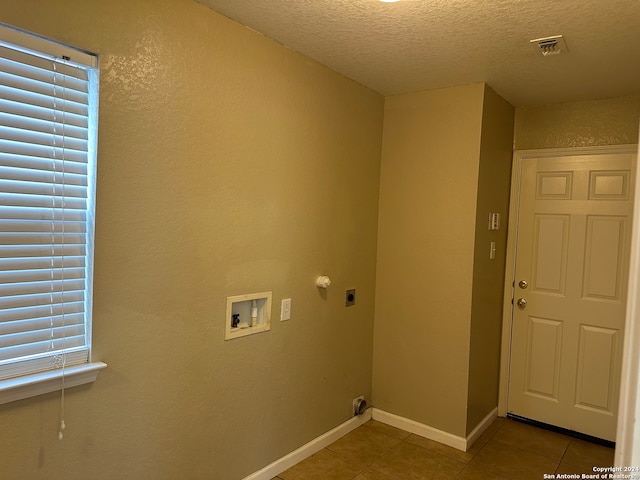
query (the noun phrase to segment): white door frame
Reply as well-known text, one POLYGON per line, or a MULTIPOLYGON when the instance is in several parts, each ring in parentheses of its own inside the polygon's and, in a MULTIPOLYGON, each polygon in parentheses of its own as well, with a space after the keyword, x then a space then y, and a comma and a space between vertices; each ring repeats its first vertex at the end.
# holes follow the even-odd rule
POLYGON ((617 436, 615 459, 615 467, 627 467, 640 466, 640 384, 639 380, 640 372, 640 181, 636 181, 635 191, 630 260, 628 297, 627 310, 625 322, 625 332, 619 409, 618 413, 617 436))
MULTIPOLYGON (((513 158, 508 229, 503 307, 502 339, 498 409, 498 416, 506 416, 511 352, 511 333, 513 318, 513 288, 515 281, 515 263, 521 176, 521 164, 525 159, 596 154, 637 154, 638 145, 621 145, 619 146, 606 146, 529 150, 515 150, 513 158)), ((640 289, 640 249, 633 243, 630 270, 630 278, 638 277, 638 283, 631 283, 628 292, 628 312, 630 305, 637 309, 640 316, 640 298, 637 306, 635 301, 630 301, 640 289)), ((619 429, 621 418, 626 410, 624 406, 624 397, 629 395, 627 382, 634 371, 625 363, 621 387, 621 405, 618 422, 619 429)), ((626 338, 639 335, 630 333, 632 328, 637 331, 640 326, 627 315, 625 327, 625 342, 624 359, 629 355, 627 348, 640 348, 637 338, 635 347, 626 338)), ((636 196, 634 200, 634 217, 633 229, 640 228, 640 206, 640 196, 638 192, 640 181, 636 181, 636 196)), ((631 390, 637 390, 637 376, 638 370, 636 365, 634 381, 636 388, 631 390)), ((640 361, 640 357, 636 354, 636 363, 640 361)), ((637 242, 635 235, 633 242, 637 242)))

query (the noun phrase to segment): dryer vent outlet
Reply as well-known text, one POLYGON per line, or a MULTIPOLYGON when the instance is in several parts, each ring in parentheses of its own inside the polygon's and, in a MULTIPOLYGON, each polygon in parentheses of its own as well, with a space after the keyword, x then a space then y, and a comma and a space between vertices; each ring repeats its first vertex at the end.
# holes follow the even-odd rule
POLYGON ((359 416, 363 414, 364 414, 368 407, 368 405, 363 394, 353 400, 353 408, 354 416, 359 416))

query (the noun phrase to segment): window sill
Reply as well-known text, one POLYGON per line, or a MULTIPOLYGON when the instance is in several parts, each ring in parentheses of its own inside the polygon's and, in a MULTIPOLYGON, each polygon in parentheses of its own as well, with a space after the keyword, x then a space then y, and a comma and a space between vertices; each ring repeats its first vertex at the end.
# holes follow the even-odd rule
MULTIPOLYGON (((62 390, 62 383, 63 369, 48 371, 4 380, 0 380, 0 404, 3 404, 55 391, 62 390)), ((107 367, 106 363, 99 362, 95 362, 67 367, 64 370, 64 383, 65 389, 93 382, 96 380, 100 370, 107 367)))

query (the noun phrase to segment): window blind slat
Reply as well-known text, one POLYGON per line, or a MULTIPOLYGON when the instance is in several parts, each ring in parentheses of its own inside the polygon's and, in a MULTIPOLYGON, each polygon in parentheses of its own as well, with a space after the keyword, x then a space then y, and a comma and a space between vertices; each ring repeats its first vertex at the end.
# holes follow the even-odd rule
POLYGON ((15 114, 0 109, 0 125, 11 126, 18 129, 52 135, 56 133, 72 139, 88 140, 88 131, 87 127, 70 125, 66 122, 66 118, 59 117, 45 120, 28 116, 15 114))
POLYGON ((0 335, 4 335, 10 332, 16 332, 16 333, 48 329, 52 327, 57 328, 64 326, 80 325, 84 325, 84 317, 81 311, 73 313, 66 313, 63 315, 52 315, 45 317, 39 317, 28 319, 22 319, 18 321, 0 321, 0 335))
POLYGON ((71 84, 73 78, 56 73, 46 72, 47 76, 31 77, 20 76, 21 69, 23 73, 28 72, 24 65, 0 59, 0 85, 8 87, 16 90, 20 90, 44 96, 59 98, 63 101, 68 101, 83 105, 88 105, 89 98, 87 90, 83 90, 84 82, 75 82, 76 89, 71 84))
POLYGON ((43 208, 49 206, 52 208, 59 209, 82 210, 86 209, 86 199, 81 197, 77 198, 54 196, 49 197, 44 195, 25 195, 17 193, 0 193, 0 204, 6 205, 5 210, 18 209, 25 211, 29 208, 43 208))
POLYGON ((87 187, 80 185, 67 185, 63 187, 54 183, 49 183, 30 181, 13 181, 0 178, 0 191, 6 194, 24 194, 26 199, 28 195, 45 196, 50 196, 54 198, 62 196, 67 197, 73 197, 83 199, 87 198, 87 187))
POLYGON ((60 148, 65 150, 60 158, 65 156, 67 150, 86 151, 87 147, 87 140, 64 136, 64 129, 55 132, 43 132, 35 130, 35 126, 31 129, 27 129, 0 125, 0 139, 25 144, 29 144, 40 145, 53 148, 60 148))
POLYGON ((0 334, 0 348, 5 347, 16 347, 20 346, 31 349, 36 344, 41 344, 48 341, 54 341, 66 339, 76 336, 84 335, 84 324, 72 324, 74 325, 54 326, 47 325, 42 329, 36 329, 18 333, 13 333, 10 335, 4 335, 0 334))
MULTIPOLYGON (((52 205, 48 212, 45 206, 12 206, 0 207, 0 219, 12 220, 21 220, 35 222, 46 222, 59 221, 82 222, 87 218, 85 212, 81 207, 85 204, 85 199, 69 199, 69 201, 65 201, 64 206, 60 206, 52 205), (75 205, 75 208, 71 208, 75 205)), ((52 204, 56 199, 52 198, 52 204)))
MULTIPOLYGON (((84 345, 85 339, 84 334, 77 336, 72 336, 65 338, 36 341, 30 343, 26 343, 14 345, 3 345, 3 338, 0 336, 0 361, 15 358, 25 357, 30 355, 34 355, 56 351, 60 351, 66 348, 80 347, 84 345)), ((29 339, 27 335, 24 339, 28 342, 29 339)), ((22 334, 16 334, 17 337, 22 334)))
POLYGON ((45 183, 49 185, 64 181, 64 186, 59 186, 54 190, 53 185, 49 195, 66 195, 66 190, 67 186, 73 187, 78 186, 87 187, 87 181, 86 175, 67 172, 65 168, 67 164, 60 164, 61 170, 49 170, 21 168, 7 165, 0 165, 0 178, 6 182, 17 182, 21 181, 28 182, 45 183))
POLYGON ((66 267, 64 270, 60 268, 56 269, 38 270, 23 270, 17 275, 15 271, 0 272, 0 285, 22 282, 37 282, 66 279, 84 278, 86 273, 83 267, 72 268, 66 267))
POLYGON ((7 297, 0 297, 0 310, 25 307, 30 306, 34 306, 54 304, 62 304, 68 302, 84 301, 84 291, 66 291, 64 292, 59 292, 36 294, 25 296, 19 295, 7 297))
POLYGON ((16 102, 35 107, 41 107, 49 109, 56 118, 60 118, 63 116, 62 112, 66 112, 77 115, 84 116, 88 115, 88 105, 81 103, 71 101, 67 101, 60 97, 51 96, 16 88, 6 85, 0 84, 0 98, 11 101, 16 102))
POLYGON ((84 302, 70 302, 63 305, 57 305, 33 306, 11 309, 7 309, 0 311, 0 324, 11 324, 15 332, 24 331, 18 322, 26 321, 30 321, 38 319, 48 319, 52 317, 70 314, 82 314, 84 317, 84 302))
MULTIPOLYGON (((37 121, 41 121, 53 123, 63 121, 60 117, 60 111, 52 110, 51 108, 41 107, 34 105, 30 105, 4 98, 0 93, 0 110, 6 114, 6 119, 11 118, 10 115, 14 117, 23 117, 37 121)), ((86 115, 82 114, 78 115, 66 110, 63 117, 66 128, 76 128, 88 130, 88 119, 86 115)))
POLYGON ((50 221, 48 218, 47 221, 32 221, 28 220, 20 221, 2 221, 3 225, 8 233, 28 232, 53 233, 62 233, 63 231, 66 233, 86 233, 86 225, 81 222, 65 222, 63 227, 63 223, 60 221, 50 221))
POLYGON ((86 252, 84 244, 65 244, 61 245, 52 245, 48 247, 44 245, 29 246, 31 245, 0 246, 0 262, 2 259, 19 257, 29 261, 26 259, 50 258, 51 256, 68 257, 79 257, 84 256, 86 252))
MULTIPOLYGON (((24 248, 26 253, 21 257, 26 258, 35 256, 30 249, 39 249, 43 256, 49 258, 52 253, 60 253, 67 257, 72 257, 75 255, 69 255, 69 250, 58 250, 61 245, 75 250, 80 253, 74 256, 83 256, 87 254, 86 245, 86 237, 82 234, 60 234, 54 235, 48 237, 44 234, 32 234, 12 233, 0 235, 0 249, 20 247, 24 248), (12 237, 22 238, 26 241, 20 242, 12 241, 12 237), (43 254, 48 250, 49 254, 43 254)), ((5 258, 19 258, 22 256, 8 256, 5 258)), ((0 276, 3 274, 0 269, 0 276)), ((65 267, 69 268, 68 263, 65 267)))
POLYGON ((0 134, 4 139, 8 140, 21 141, 23 137, 29 139, 31 143, 47 145, 52 143, 56 146, 63 146, 70 149, 80 150, 82 151, 86 149, 87 135, 88 133, 86 128, 63 124, 63 119, 59 118, 52 121, 33 119, 28 117, 9 114, 5 112, 0 112, 0 125, 3 130, 0 134))
POLYGON ((32 170, 55 171, 64 171, 68 174, 86 176, 88 172, 86 163, 71 162, 65 159, 66 161, 49 158, 36 157, 23 155, 10 154, 0 151, 0 164, 6 167, 23 168, 27 168, 32 170))
MULTIPOLYGON (((73 226, 73 222, 80 223, 86 221, 86 215, 85 211, 65 208, 64 215, 61 208, 52 208, 48 212, 46 208, 24 207, 0 207, 0 219, 9 220, 23 220, 23 226, 17 228, 27 229, 27 231, 41 231, 47 226, 43 224, 54 222, 62 222, 63 220, 73 226)), ((1 231, 14 231, 8 227, 14 224, 7 222, 7 230, 0 230, 1 231)), ((49 228, 50 231, 58 231, 54 226, 49 228)), ((75 231, 71 228, 65 228, 64 231, 75 231)))
POLYGON ((42 78, 46 79, 49 73, 55 69, 59 74, 67 76, 70 85, 74 85, 73 79, 77 80, 79 85, 86 85, 88 78, 87 69, 80 66, 57 62, 54 68, 51 58, 44 58, 41 56, 26 52, 22 49, 17 49, 7 45, 0 45, 0 58, 8 62, 12 62, 22 66, 21 75, 27 78, 31 78, 35 79, 42 78))
POLYGON ((26 296, 40 294, 46 294, 53 292, 83 291, 85 287, 84 279, 65 279, 64 280, 37 282, 19 282, 7 284, 0 284, 0 310, 4 307, 2 301, 2 297, 11 297, 26 296))
POLYGON ((69 232, 54 234, 50 232, 44 233, 16 233, 0 232, 0 248, 5 245, 11 246, 16 245, 32 246, 51 245, 70 244, 74 245, 79 244, 84 244, 87 238, 82 234, 73 234, 69 232))
POLYGON ((85 260, 84 256, 80 257, 69 257, 28 257, 16 258, 0 259, 0 268, 7 272, 15 270, 13 273, 20 282, 20 272, 41 269, 85 267, 85 260))
POLYGON ((66 150, 60 147, 54 147, 32 144, 26 144, 0 138, 0 151, 6 154, 20 155, 24 156, 48 158, 55 160, 65 158, 65 163, 72 162, 87 163, 88 159, 87 152, 71 150, 73 149, 66 150))

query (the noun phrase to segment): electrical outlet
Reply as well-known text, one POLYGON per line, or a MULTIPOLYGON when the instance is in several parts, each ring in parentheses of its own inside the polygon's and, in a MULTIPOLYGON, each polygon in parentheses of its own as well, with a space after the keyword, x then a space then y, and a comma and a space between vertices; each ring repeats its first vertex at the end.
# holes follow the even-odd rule
POLYGON ((346 290, 345 299, 345 306, 350 306, 355 305, 356 294, 356 290, 354 289, 348 289, 350 290, 346 290))
POLYGON ((291 299, 289 298, 287 299, 283 299, 281 303, 281 315, 280 320, 283 321, 290 320, 291 316, 291 299))

